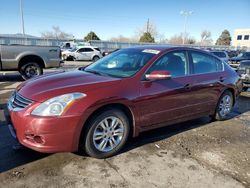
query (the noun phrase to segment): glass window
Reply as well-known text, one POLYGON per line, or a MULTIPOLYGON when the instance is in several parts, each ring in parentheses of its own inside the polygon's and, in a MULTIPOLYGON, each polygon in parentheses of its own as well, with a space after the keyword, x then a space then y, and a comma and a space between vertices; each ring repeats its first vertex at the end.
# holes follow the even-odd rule
POLYGON ((226 58, 226 54, 223 52, 213 52, 211 53, 218 57, 222 58, 226 58))
POLYGON ((242 40, 242 35, 238 35, 237 38, 237 40, 242 40))
POLYGON ((184 76, 188 74, 188 65, 185 51, 180 51, 176 52, 170 52, 166 54, 156 61, 150 68, 147 72, 147 74, 151 73, 153 71, 160 71, 164 70, 169 71, 172 76, 173 77, 184 76))
POLYGON ((93 48, 96 50, 100 52, 101 50, 98 48, 93 48))
POLYGON ((244 38, 244 40, 249 40, 249 35, 245 35, 244 38))
POLYGON ((77 52, 84 52, 86 50, 84 48, 80 48, 80 50, 79 48, 77 52))
POLYGON ((85 48, 85 52, 90 52, 95 51, 93 49, 89 48, 85 48))
POLYGON ((223 70, 223 66, 221 61, 214 57, 204 53, 196 52, 191 52, 191 56, 193 61, 194 69, 194 74, 197 74, 208 73, 221 71, 223 70))
POLYGON ((140 49, 124 49, 111 53, 110 55, 106 56, 103 58, 85 68, 86 73, 87 72, 92 72, 100 74, 107 75, 114 77, 123 78, 132 76, 142 68, 150 59, 156 55, 156 54, 148 52, 146 52, 140 49))

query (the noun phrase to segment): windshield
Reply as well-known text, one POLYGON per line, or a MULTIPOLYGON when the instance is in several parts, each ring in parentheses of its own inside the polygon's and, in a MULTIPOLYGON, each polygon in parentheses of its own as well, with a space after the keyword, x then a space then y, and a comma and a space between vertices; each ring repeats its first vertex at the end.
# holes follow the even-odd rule
POLYGON ((151 53, 147 51, 139 49, 123 49, 125 50, 120 50, 111 54, 110 55, 103 58, 92 64, 84 69, 87 72, 97 73, 103 75, 110 75, 108 76, 123 78, 130 77, 140 70, 154 55, 155 57, 155 53, 151 53))

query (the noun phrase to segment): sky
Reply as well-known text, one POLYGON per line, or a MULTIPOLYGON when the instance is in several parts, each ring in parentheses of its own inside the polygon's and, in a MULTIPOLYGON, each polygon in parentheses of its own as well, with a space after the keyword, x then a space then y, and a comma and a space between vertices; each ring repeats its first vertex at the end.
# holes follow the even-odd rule
MULTIPOLYGON (((22 0, 23 4, 24 23, 25 27, 25 33, 36 36, 41 36, 41 32, 51 31, 53 26, 59 26, 62 31, 73 34, 75 38, 82 39, 89 31, 93 31, 103 40, 107 40, 112 37, 116 37, 120 35, 127 37, 133 37, 138 31, 146 23, 148 18, 157 28, 157 32, 169 39, 175 35, 177 35, 184 31, 184 18, 180 13, 182 10, 194 12, 187 18, 187 33, 198 40, 200 40, 200 35, 203 30, 207 30, 211 32, 214 43, 224 29, 228 29, 232 36, 235 29, 242 28, 250 28, 250 0, 157 0, 96 0, 92 1, 80 0, 22 0)), ((0 0, 0 34, 14 34, 22 32, 20 10, 19 4, 20 0, 0 0)))

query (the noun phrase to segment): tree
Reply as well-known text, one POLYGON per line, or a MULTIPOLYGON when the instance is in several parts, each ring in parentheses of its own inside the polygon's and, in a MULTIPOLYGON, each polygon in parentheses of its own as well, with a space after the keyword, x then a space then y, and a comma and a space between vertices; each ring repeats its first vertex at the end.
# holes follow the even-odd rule
POLYGON ((137 38, 139 38, 145 34, 146 33, 150 33, 150 34, 155 40, 158 37, 159 33, 158 33, 156 25, 152 22, 149 21, 149 18, 148 21, 144 24, 142 28, 137 29, 136 34, 137 38))
POLYGON ((100 38, 94 33, 96 32, 90 31, 84 38, 85 41, 96 40, 100 40, 100 38))
POLYGON ((140 37, 139 42, 143 42, 154 43, 155 41, 154 37, 150 34, 152 33, 147 32, 143 32, 145 33, 140 37))
POLYGON ((205 30, 201 32, 201 39, 200 44, 203 45, 211 45, 213 40, 211 38, 211 32, 209 31, 205 30))
POLYGON ((216 44, 217 45, 230 45, 231 41, 231 36, 228 30, 225 29, 221 34, 219 38, 217 39, 216 44))
MULTIPOLYGON (((175 44, 182 45, 183 43, 183 35, 182 33, 178 35, 176 35, 174 36, 169 39, 168 42, 170 44, 175 44)), ((193 37, 189 37, 189 36, 187 33, 185 39, 185 44, 195 44, 196 42, 196 41, 193 37)))
POLYGON ((110 41, 115 42, 136 42, 137 40, 136 41, 132 38, 125 37, 121 35, 117 36, 119 37, 114 37, 110 38, 110 41))
POLYGON ((49 39, 69 39, 73 38, 73 35, 62 31, 61 30, 59 26, 52 26, 52 31, 46 31, 41 33, 41 37, 49 39))

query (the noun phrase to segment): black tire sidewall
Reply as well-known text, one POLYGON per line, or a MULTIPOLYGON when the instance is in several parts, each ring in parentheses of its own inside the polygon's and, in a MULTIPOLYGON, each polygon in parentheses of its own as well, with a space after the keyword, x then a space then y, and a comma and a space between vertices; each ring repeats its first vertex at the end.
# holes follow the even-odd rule
POLYGON ((105 158, 110 157, 118 153, 122 148, 125 144, 128 138, 130 129, 129 122, 129 121, 126 115, 120 110, 115 109, 112 109, 104 111, 103 112, 93 118, 92 119, 88 124, 86 129, 84 130, 86 131, 83 142, 84 149, 87 154, 92 157, 99 158, 105 158), (102 152, 96 149, 94 145, 93 138, 94 131, 98 124, 104 119, 110 116, 114 116, 120 119, 122 122, 124 126, 124 135, 120 144, 113 149, 112 151, 108 152, 102 152))
POLYGON ((94 56, 93 58, 93 62, 95 62, 99 60, 100 58, 98 56, 94 56))
POLYGON ((38 63, 34 62, 29 62, 25 63, 25 64, 21 66, 20 71, 22 78, 25 80, 35 77, 35 76, 31 77, 29 77, 26 75, 26 71, 25 71, 28 66, 32 65, 36 67, 37 67, 37 68, 39 72, 39 74, 37 76, 42 75, 43 74, 43 70, 42 68, 38 63))
POLYGON ((231 110, 229 111, 232 111, 233 105, 233 96, 231 92, 229 91, 225 91, 221 96, 218 101, 217 108, 216 106, 215 120, 222 121, 227 119, 228 115, 228 114, 224 116, 221 116, 220 112, 219 114, 220 105, 221 101, 224 96, 229 95, 231 99, 232 103, 231 106, 231 110))

